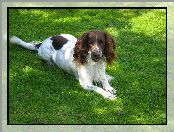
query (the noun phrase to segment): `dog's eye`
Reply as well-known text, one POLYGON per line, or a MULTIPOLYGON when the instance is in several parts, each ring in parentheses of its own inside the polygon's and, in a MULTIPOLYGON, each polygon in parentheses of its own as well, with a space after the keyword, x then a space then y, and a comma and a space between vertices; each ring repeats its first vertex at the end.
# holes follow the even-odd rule
POLYGON ((89 47, 92 47, 93 46, 92 43, 89 43, 89 47))
POLYGON ((99 43, 103 44, 104 42, 101 40, 99 40, 99 43))
POLYGON ((103 49, 104 49, 105 45, 103 41, 100 43, 100 47, 103 49))
POLYGON ((92 41, 88 41, 88 44, 91 45, 94 43, 92 41))

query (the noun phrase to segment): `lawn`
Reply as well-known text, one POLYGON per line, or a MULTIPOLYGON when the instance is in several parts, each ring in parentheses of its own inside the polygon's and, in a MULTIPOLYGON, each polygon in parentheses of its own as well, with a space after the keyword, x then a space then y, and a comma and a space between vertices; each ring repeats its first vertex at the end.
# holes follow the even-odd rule
POLYGON ((78 9, 9 9, 9 36, 15 35, 29 42, 34 40, 39 42, 50 36, 63 33, 67 33, 79 37, 85 32, 93 29, 104 30, 111 34, 117 42, 117 46, 116 50, 118 55, 117 59, 112 66, 107 66, 107 72, 115 78, 110 83, 117 91, 117 99, 113 101, 104 98, 98 94, 91 91, 83 90, 78 81, 72 76, 64 72, 56 66, 50 66, 41 60, 36 53, 9 43, 9 123, 12 124, 165 124, 166 122, 166 9, 78 9))

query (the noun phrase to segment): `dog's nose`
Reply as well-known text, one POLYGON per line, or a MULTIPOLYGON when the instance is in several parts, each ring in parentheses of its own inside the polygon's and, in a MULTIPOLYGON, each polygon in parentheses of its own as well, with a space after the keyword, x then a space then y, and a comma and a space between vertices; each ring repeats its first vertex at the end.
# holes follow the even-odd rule
POLYGON ((93 51, 93 56, 97 58, 98 56, 99 58, 101 54, 99 50, 95 49, 93 51))
POLYGON ((94 58, 98 59, 99 57, 100 59, 100 54, 96 53, 98 54, 94 53, 96 54, 93 54, 94 58))
POLYGON ((102 53, 99 51, 101 50, 95 49, 92 51, 92 59, 97 62, 98 61, 99 61, 102 56, 102 53))

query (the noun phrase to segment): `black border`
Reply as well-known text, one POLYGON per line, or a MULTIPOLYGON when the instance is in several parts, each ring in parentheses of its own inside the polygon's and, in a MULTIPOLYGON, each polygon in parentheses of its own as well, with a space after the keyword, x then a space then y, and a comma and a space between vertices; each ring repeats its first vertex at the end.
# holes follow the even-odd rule
POLYGON ((8 62, 7 67, 7 125, 167 125, 167 7, 7 7, 7 64, 8 62), (9 55, 9 38, 8 40, 9 36, 9 10, 11 9, 165 9, 166 11, 166 123, 164 124, 10 124, 9 121, 9 58, 10 60, 9 55))

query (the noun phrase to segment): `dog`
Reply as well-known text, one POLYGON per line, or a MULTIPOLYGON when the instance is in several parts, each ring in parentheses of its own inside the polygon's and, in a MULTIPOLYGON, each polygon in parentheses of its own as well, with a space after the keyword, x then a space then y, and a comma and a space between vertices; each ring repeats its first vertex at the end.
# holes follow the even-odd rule
POLYGON ((116 90, 110 86, 109 81, 114 78, 106 73, 106 64, 112 64, 116 57, 115 48, 116 50, 116 44, 113 38, 107 32, 95 30, 91 31, 85 33, 77 39, 73 35, 67 34, 62 34, 47 38, 42 43, 36 44, 33 42, 28 43, 15 36, 10 38, 10 42, 16 44, 20 45, 25 48, 30 50, 37 51, 39 56, 50 64, 55 64, 66 72, 75 76, 78 81, 79 81, 81 86, 85 89, 94 91, 106 98, 113 100, 116 99, 116 90), (96 82, 102 84, 102 87, 96 86, 96 82))

